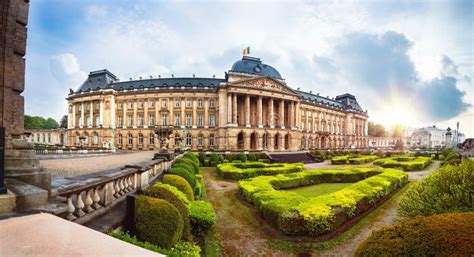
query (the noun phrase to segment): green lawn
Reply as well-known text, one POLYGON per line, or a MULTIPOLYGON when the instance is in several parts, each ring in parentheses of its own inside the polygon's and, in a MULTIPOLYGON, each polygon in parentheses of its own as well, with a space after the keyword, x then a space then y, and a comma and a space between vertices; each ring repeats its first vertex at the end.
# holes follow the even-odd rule
POLYGON ((291 191, 299 194, 306 197, 312 197, 321 195, 325 194, 329 194, 342 189, 351 185, 355 183, 321 183, 323 184, 318 184, 314 185, 289 189, 286 191, 291 191))

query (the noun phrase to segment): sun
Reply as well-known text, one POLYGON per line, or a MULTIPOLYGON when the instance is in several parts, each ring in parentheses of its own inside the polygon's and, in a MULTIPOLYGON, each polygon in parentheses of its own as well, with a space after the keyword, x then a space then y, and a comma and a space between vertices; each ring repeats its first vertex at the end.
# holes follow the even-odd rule
POLYGON ((403 126, 414 126, 417 122, 417 112, 415 108, 403 98, 391 98, 390 100, 380 104, 380 108, 376 115, 374 115, 374 120, 379 123, 383 125, 387 128, 390 128, 392 125, 399 124, 403 126))

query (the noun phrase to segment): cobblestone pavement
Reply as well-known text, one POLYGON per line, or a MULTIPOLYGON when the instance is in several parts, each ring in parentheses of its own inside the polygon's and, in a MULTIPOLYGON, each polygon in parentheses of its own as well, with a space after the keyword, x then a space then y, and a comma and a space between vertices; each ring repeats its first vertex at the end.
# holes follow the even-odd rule
POLYGON ((52 178, 57 178, 80 175, 106 170, 123 166, 127 164, 131 164, 147 160, 151 160, 156 152, 157 151, 139 151, 135 152, 120 153, 111 155, 101 156, 60 159, 40 160, 40 166, 52 173, 51 174, 52 178))

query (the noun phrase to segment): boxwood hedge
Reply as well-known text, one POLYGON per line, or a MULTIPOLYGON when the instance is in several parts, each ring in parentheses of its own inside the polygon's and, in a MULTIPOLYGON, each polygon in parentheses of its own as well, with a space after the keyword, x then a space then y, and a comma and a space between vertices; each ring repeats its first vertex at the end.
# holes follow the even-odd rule
POLYGON ((360 244, 354 256, 474 256, 474 221, 474 212, 458 213, 435 215, 426 217, 420 216, 413 219, 405 220, 398 224, 392 226, 388 226, 372 233, 373 234, 360 244))
POLYGON ((257 177, 239 182, 239 191, 248 201, 253 203, 262 216, 285 234, 294 235, 305 235, 314 236, 328 233, 341 226, 355 215, 368 209, 386 196, 404 185, 408 179, 408 175, 401 171, 392 169, 370 168, 357 168, 345 170, 310 170, 301 172, 257 177), (278 190, 311 185, 322 183, 358 182, 339 191, 329 194, 312 197, 306 197, 290 191, 278 190))
POLYGON ((206 235, 209 230, 215 225, 216 221, 216 215, 213 206, 209 202, 201 201, 192 201, 189 207, 190 213, 190 218, 192 227, 192 231, 194 235, 206 235))
POLYGON ((362 164, 371 162, 377 159, 378 157, 375 155, 369 155, 365 156, 361 155, 357 156, 343 155, 341 156, 336 156, 331 158, 331 164, 335 165, 346 164, 362 164))
POLYGON ((166 174, 163 178, 163 182, 164 184, 168 184, 174 186, 183 193, 184 193, 186 197, 189 201, 193 201, 194 199, 194 195, 193 190, 188 182, 183 178, 177 175, 170 174, 166 174))
POLYGON ((286 173, 298 172, 303 170, 303 163, 294 163, 290 164, 282 163, 277 163, 271 164, 260 162, 252 162, 238 163, 232 162, 234 163, 224 163, 218 165, 216 171, 225 179, 233 179, 235 180, 249 178, 264 175, 272 175, 286 173))
POLYGON ((388 168, 396 168, 401 169, 405 171, 417 171, 425 169, 430 163, 431 163, 432 159, 431 157, 421 157, 397 156, 393 156, 387 158, 379 159, 373 162, 374 165, 383 166, 381 167, 388 168))

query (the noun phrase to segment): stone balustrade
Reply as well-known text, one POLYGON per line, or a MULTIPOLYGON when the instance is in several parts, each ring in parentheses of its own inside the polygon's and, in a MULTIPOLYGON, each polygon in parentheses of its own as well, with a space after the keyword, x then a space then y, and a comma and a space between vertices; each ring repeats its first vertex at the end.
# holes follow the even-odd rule
POLYGON ((125 200, 126 195, 146 188, 163 174, 163 172, 170 168, 175 159, 181 156, 177 156, 176 158, 170 161, 162 159, 146 161, 116 169, 73 177, 64 178, 63 184, 59 185, 53 189, 53 194, 60 197, 66 204, 65 211, 56 214, 62 217, 81 224, 85 223, 105 213, 117 204, 125 200))
POLYGON ((57 155, 76 154, 84 154, 103 153, 112 153, 116 152, 115 150, 103 149, 89 149, 91 150, 83 149, 72 149, 68 150, 58 149, 53 150, 43 149, 38 149, 36 150, 35 150, 37 155, 57 155))

